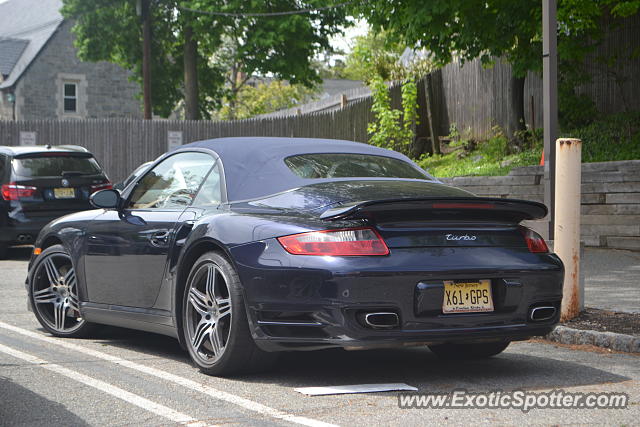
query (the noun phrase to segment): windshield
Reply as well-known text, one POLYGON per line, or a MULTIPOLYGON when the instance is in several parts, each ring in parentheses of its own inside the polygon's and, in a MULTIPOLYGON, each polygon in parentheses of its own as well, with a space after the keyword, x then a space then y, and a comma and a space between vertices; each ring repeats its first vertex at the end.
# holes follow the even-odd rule
POLYGON ((288 157, 284 160, 289 169, 297 175, 306 179, 375 177, 384 178, 430 179, 430 177, 407 162, 394 158, 372 155, 338 153, 328 154, 307 154, 288 157))
POLYGON ((93 157, 87 157, 60 155, 47 155, 45 156, 31 157, 14 159, 12 163, 15 174, 22 177, 58 177, 63 175, 63 173, 73 173, 81 175, 94 175, 102 173, 101 168, 93 157))

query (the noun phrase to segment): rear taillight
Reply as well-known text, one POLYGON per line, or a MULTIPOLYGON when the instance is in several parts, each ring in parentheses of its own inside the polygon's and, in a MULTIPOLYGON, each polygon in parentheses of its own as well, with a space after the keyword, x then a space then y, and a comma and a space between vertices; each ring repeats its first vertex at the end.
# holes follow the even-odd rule
POLYGON ((23 198, 29 198, 34 196, 37 189, 36 187, 19 185, 14 182, 2 185, 1 190, 2 198, 7 201, 16 200, 23 198))
POLYGON ((544 240, 539 234, 532 230, 525 227, 521 227, 521 231, 523 235, 530 252, 535 253, 548 253, 549 251, 547 244, 544 240))
POLYGON ((368 228, 356 228, 348 229, 328 230, 304 233, 280 237, 278 239, 286 251, 292 254, 299 255, 336 256, 356 256, 389 255, 389 250, 382 238, 374 229, 368 228))
POLYGON ((113 187, 111 182, 107 181, 107 182, 99 184, 93 185, 90 188, 90 192, 91 194, 98 191, 108 189, 112 189, 113 187))

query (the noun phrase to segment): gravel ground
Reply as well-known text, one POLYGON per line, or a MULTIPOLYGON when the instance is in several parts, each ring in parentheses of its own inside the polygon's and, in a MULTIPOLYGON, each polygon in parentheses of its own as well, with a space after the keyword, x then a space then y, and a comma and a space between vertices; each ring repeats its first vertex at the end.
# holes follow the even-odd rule
POLYGON ((622 313, 591 308, 587 308, 580 316, 564 324, 564 326, 582 330, 591 330, 603 332, 610 332, 631 335, 635 337, 640 337, 640 315, 636 314, 622 313))

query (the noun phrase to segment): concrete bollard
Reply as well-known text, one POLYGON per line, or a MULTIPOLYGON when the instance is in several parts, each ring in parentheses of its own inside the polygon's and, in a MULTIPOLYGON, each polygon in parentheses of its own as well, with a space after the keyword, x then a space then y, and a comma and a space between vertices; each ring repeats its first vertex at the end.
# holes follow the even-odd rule
POLYGON ((563 289, 563 298, 561 308, 561 321, 567 321, 577 316, 580 311, 580 302, 582 298, 580 288, 580 224, 581 202, 581 150, 582 142, 578 139, 559 138, 556 142, 556 170, 554 234, 554 250, 564 263, 565 269, 565 275, 563 289))

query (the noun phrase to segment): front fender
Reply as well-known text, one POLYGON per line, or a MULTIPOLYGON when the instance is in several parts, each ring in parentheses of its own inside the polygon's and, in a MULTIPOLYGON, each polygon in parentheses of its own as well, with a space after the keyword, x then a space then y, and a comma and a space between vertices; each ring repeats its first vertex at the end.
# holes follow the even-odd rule
MULTIPOLYGON (((86 295, 86 288, 84 272, 84 238, 87 226, 87 224, 105 211, 103 209, 98 210, 82 211, 63 216, 52 221, 43 228, 38 235, 34 243, 36 248, 44 249, 55 244, 61 244, 69 253, 75 268, 78 282, 80 300, 84 300, 86 295)), ((27 287, 30 280, 32 272, 32 267, 38 255, 32 254, 28 266, 28 271, 25 283, 27 287)))

